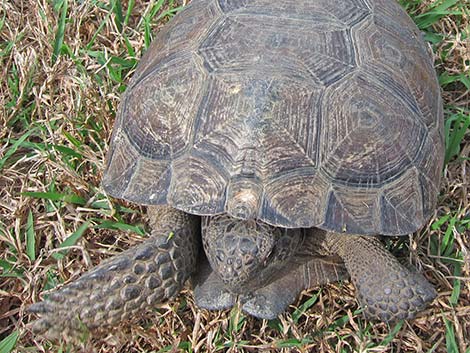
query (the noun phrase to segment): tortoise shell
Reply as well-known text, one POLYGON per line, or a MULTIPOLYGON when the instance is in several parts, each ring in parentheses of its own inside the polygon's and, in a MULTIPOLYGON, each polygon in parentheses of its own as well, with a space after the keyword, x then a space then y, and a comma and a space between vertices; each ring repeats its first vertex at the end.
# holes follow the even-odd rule
POLYGON ((194 0, 160 31, 140 63, 123 98, 113 133, 103 184, 109 195, 143 204, 167 204, 192 214, 207 215, 226 213, 241 219, 255 218, 276 226, 289 227, 317 227, 327 230, 357 234, 407 234, 420 228, 434 210, 443 160, 443 116, 440 90, 430 56, 418 29, 394 0, 194 0))

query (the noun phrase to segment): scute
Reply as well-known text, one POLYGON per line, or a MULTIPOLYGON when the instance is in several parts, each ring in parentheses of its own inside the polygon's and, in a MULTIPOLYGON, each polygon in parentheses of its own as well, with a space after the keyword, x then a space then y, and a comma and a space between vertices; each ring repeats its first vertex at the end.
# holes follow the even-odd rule
POLYGON ((204 91, 204 84, 205 74, 198 67, 197 59, 190 54, 173 56, 161 61, 157 67, 145 76, 141 76, 139 81, 131 90, 132 94, 125 95, 121 109, 122 113, 126 118, 121 121, 123 132, 128 136, 129 140, 143 156, 154 159, 169 159, 179 154, 188 147, 189 139, 193 129, 194 116, 204 91))
POLYGON ((406 95, 406 91, 395 82, 393 72, 381 72, 365 65, 364 69, 359 70, 347 80, 330 87, 326 91, 323 103, 323 122, 321 151, 322 157, 321 170, 337 182, 353 187, 379 187, 393 179, 399 178, 405 171, 413 166, 413 162, 427 136, 427 128, 417 119, 418 109, 411 95, 406 95))
POLYGON ((420 214, 423 210, 422 197, 418 176, 419 172, 413 168, 407 171, 402 179, 397 182, 391 183, 385 186, 381 198, 382 229, 386 229, 393 234, 400 234, 407 233, 409 229, 418 228, 421 226, 420 219, 420 214))
POLYGON ((392 0, 290 0, 282 1, 254 0, 194 0, 163 28, 142 60, 123 100, 113 135, 103 185, 110 195, 145 204, 168 204, 187 212, 202 215, 225 213, 242 219, 257 218, 273 225, 287 227, 315 227, 353 234, 406 234, 419 228, 431 214, 436 200, 443 158, 442 103, 435 72, 419 31, 401 8, 392 0))
POLYGON ((357 0, 343 0, 339 3, 334 3, 330 0, 303 1, 289 0, 280 1, 264 0, 259 0, 255 1, 249 0, 219 0, 220 6, 225 13, 233 15, 255 15, 260 17, 265 16, 276 18, 287 18, 293 20, 309 22, 309 25, 314 26, 318 29, 329 30, 333 28, 346 28, 361 20, 369 14, 369 8, 365 1, 357 0))
POLYGON ((168 61, 169 57, 179 56, 182 53, 187 53, 193 51, 197 47, 199 42, 215 24, 219 20, 221 12, 215 0, 193 1, 185 7, 184 13, 190 13, 190 16, 182 15, 177 15, 159 31, 157 37, 152 43, 142 58, 130 83, 130 88, 138 84, 141 77, 146 75, 150 71, 155 71, 162 61, 168 61))
POLYGON ((425 49, 424 45, 419 45, 417 34, 410 33, 410 29, 401 28, 402 34, 393 29, 387 29, 383 21, 379 21, 374 17, 353 28, 353 37, 355 38, 359 61, 365 66, 377 67, 381 70, 391 72, 395 82, 400 85, 399 91, 407 92, 408 100, 415 100, 411 103, 416 105, 418 118, 428 126, 439 124, 440 115, 436 113, 442 105, 440 97, 440 88, 433 69, 430 55, 425 49))
POLYGON ((338 21, 329 22, 329 28, 323 31, 318 29, 315 22, 300 23, 289 18, 272 18, 268 19, 264 16, 234 14, 226 18, 210 32, 199 48, 199 53, 205 60, 206 69, 210 72, 235 72, 240 73, 245 71, 256 72, 262 72, 268 75, 283 75, 304 80, 308 78, 313 81, 313 85, 327 85, 335 81, 354 69, 355 65, 355 54, 348 29, 337 25, 338 21))

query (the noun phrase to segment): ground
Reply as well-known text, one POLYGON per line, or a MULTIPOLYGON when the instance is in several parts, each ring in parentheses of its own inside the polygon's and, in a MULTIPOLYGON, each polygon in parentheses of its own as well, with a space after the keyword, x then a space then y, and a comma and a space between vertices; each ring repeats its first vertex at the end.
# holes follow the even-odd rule
POLYGON ((82 273, 105 258, 141 241, 146 234, 140 207, 108 199, 100 185, 106 151, 118 103, 139 59, 160 27, 185 5, 173 0, 112 0, 108 1, 28 0, 12 0, 0 4, 0 241, 0 352, 165 352, 259 351, 300 352, 470 352, 470 134, 470 7, 467 0, 401 0, 403 5, 423 32, 434 52, 435 65, 443 91, 445 107, 446 163, 437 209, 429 223, 419 232, 403 239, 391 239, 387 245, 400 259, 417 267, 438 290, 439 296, 417 319, 390 326, 365 320, 360 312, 352 285, 347 282, 306 290, 294 305, 277 320, 265 321, 247 317, 237 310, 210 313, 196 308, 189 287, 173 300, 128 324, 122 325, 108 334, 89 338, 77 345, 61 342, 50 342, 31 333, 26 326, 34 317, 26 313, 27 306, 41 298, 41 293, 82 273))

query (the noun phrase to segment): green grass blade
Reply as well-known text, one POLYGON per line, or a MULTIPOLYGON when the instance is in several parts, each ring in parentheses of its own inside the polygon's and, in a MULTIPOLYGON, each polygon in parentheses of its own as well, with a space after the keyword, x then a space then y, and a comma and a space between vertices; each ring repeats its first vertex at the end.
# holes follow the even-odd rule
POLYGON ((433 3, 428 11, 424 13, 419 15, 414 18, 417 25, 420 29, 425 29, 429 27, 440 20, 442 17, 447 16, 452 14, 459 15, 461 12, 449 11, 448 9, 453 6, 457 4, 460 0, 446 0, 436 6, 437 1, 433 3))
POLYGON ((28 214, 26 230, 26 253, 31 262, 34 262, 36 259, 36 242, 35 238, 36 236, 34 228, 34 221, 32 211, 31 213, 31 209, 28 214))
POLYGON ((301 316, 310 308, 317 302, 318 298, 320 292, 318 292, 309 299, 306 301, 301 305, 293 312, 292 317, 293 321, 297 324, 301 316))
POLYGON ((32 133, 36 131, 36 129, 31 129, 24 134, 17 140, 14 143, 6 152, 2 159, 0 159, 0 171, 1 171, 7 161, 18 149, 23 143, 32 133))
POLYGON ((242 327, 246 319, 245 315, 240 311, 238 307, 234 306, 231 311, 230 313, 230 317, 228 331, 229 334, 238 333, 242 327))
POLYGON ((56 33, 53 49, 52 60, 52 64, 54 64, 57 60, 60 54, 64 38, 66 21, 66 16, 68 8, 68 0, 64 0, 60 8, 60 15, 58 27, 56 33))
POLYGON ((47 192, 25 192, 21 193, 22 195, 37 198, 47 199, 53 201, 62 201, 68 203, 77 204, 81 206, 83 206, 86 204, 86 200, 83 198, 79 196, 72 194, 65 194, 57 192, 51 191, 47 192))
POLYGON ((135 5, 135 0, 129 0, 128 5, 127 11, 126 14, 124 21, 125 25, 127 25, 129 21, 129 19, 132 13, 132 11, 135 5))
POLYGON ((111 13, 109 12, 106 16, 104 20, 100 23, 97 29, 90 40, 85 49, 85 52, 88 52, 93 45, 97 36, 98 36, 108 21, 111 13))
POLYGON ((308 338, 304 338, 300 339, 293 338, 291 339, 282 340, 277 342, 276 343, 276 347, 279 348, 300 348, 303 346, 312 342, 312 340, 308 338))
POLYGON ((0 353, 8 353, 12 352, 12 351, 15 346, 19 336, 19 331, 15 330, 8 336, 1 341, 0 342, 0 353))
POLYGON ((446 257, 448 257, 453 250, 454 240, 454 233, 453 235, 454 228, 457 222, 457 220, 456 216, 449 218, 449 222, 446 230, 442 239, 442 242, 440 251, 440 255, 446 257))
POLYGON ((458 305, 458 301, 460 296, 461 288, 461 281, 459 278, 461 275, 461 269, 462 269, 460 265, 456 265, 454 270, 454 274, 455 278, 453 284, 453 288, 451 296, 449 300, 450 304, 454 307, 458 305))
MULTIPOLYGON (((89 228, 90 222, 91 221, 88 221, 83 224, 57 247, 62 248, 71 246, 75 245, 78 240, 82 237, 85 231, 89 228)), ((53 254, 52 256, 57 260, 61 259, 65 256, 68 251, 69 250, 65 250, 53 254)))
POLYGON ((115 21, 114 21, 119 32, 122 33, 124 21, 124 17, 123 16, 121 0, 113 0, 112 3, 112 9, 114 13, 115 17, 115 21))
POLYGON ((83 155, 68 147, 60 145, 51 145, 51 147, 52 147, 59 152, 64 155, 81 159, 85 158, 83 156, 83 155))
POLYGON ((389 344, 394 338, 401 329, 404 323, 404 321, 402 320, 398 322, 388 334, 382 341, 380 344, 380 346, 388 346, 389 344))
POLYGON ((445 165, 447 165, 452 158, 460 154, 460 146, 470 126, 470 114, 465 114, 462 112, 453 116, 445 122, 446 149, 445 154, 445 165))
POLYGON ((144 19, 144 37, 145 49, 146 49, 150 46, 151 40, 151 30, 149 21, 146 19, 144 19))
POLYGON ((0 31, 2 30, 5 23, 6 15, 6 11, 5 13, 4 11, 3 16, 0 21, 0 31))
POLYGON ((180 6, 180 7, 173 8, 163 12, 162 14, 158 16, 157 20, 159 20, 168 16, 173 17, 173 16, 184 8, 184 6, 180 6))
POLYGON ((6 260, 0 258, 0 277, 8 277, 21 278, 25 277, 23 275, 24 271, 21 267, 17 267, 14 265, 18 260, 15 256, 11 256, 6 260))
POLYGON ((64 136, 66 137, 68 141, 72 143, 75 147, 82 147, 83 144, 68 132, 67 131, 63 131, 64 136))
POLYGON ((95 227, 97 229, 107 229, 116 230, 129 231, 137 234, 143 236, 145 235, 145 232, 142 227, 138 226, 130 225, 122 222, 118 222, 110 220, 101 220, 100 224, 95 227))
POLYGON ((470 89, 470 78, 467 74, 463 73, 459 74, 451 74, 447 72, 444 72, 439 75, 439 82, 442 87, 444 87, 450 84, 455 82, 459 82, 463 84, 467 89, 470 89))
POLYGON ((165 1, 166 0, 158 0, 156 4, 154 5, 149 14, 147 18, 148 21, 150 22, 160 10, 162 7, 165 1))
POLYGON ((456 340, 454 329, 451 321, 450 321, 445 318, 444 319, 446 329, 446 333, 445 333, 447 353, 459 353, 459 349, 456 340))

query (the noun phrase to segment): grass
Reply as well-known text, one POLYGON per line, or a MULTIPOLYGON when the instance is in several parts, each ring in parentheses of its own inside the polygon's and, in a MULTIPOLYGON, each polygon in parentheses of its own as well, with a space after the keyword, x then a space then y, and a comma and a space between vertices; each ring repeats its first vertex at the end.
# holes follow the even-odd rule
POLYGON ((424 33, 435 54, 435 63, 445 102, 446 165, 437 211, 426 227, 407 241, 394 241, 388 245, 421 270, 439 291, 439 297, 417 319, 392 326, 368 322, 362 317, 349 282, 325 286, 304 292, 292 309, 274 321, 263 321, 248 317, 236 310, 210 313, 196 308, 190 291, 186 290, 176 299, 158 308, 131 325, 123 325, 107 336, 92 338, 80 348, 44 340, 31 334, 24 326, 33 318, 25 313, 25 308, 39 297, 40 293, 82 273, 102 259, 140 242, 145 233, 139 206, 110 201, 99 186, 108 141, 119 100, 142 53, 149 46, 154 34, 184 4, 170 0, 120 1, 25 0, 17 2, 3 2, 0 6, 0 247, 0 352, 72 352, 77 350, 103 352, 136 352, 271 351, 294 352, 322 351, 335 352, 470 352, 470 182, 468 174, 470 167, 470 13, 468 2, 460 0, 401 0, 402 4, 424 33))

